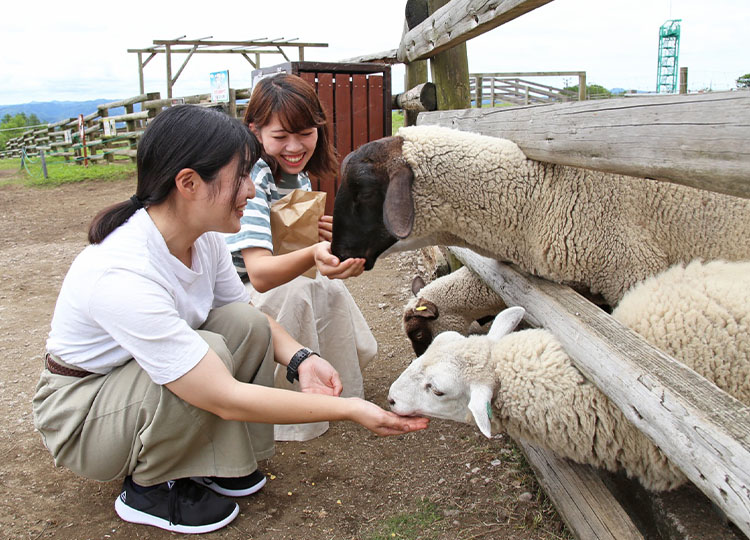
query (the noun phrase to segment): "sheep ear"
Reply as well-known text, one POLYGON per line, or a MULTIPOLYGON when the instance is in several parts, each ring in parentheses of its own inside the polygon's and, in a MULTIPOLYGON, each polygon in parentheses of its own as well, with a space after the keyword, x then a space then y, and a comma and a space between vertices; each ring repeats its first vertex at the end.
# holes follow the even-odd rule
POLYGON ((411 290, 414 296, 416 296, 421 289, 425 286, 425 282, 423 278, 418 275, 413 278, 411 286, 411 290))
POLYGON ((514 306, 501 311, 495 318, 488 333, 489 338, 494 341, 498 341, 503 337, 513 331, 523 318, 525 314, 525 308, 518 306, 514 306))
POLYGON ((493 390, 491 386, 484 384, 472 384, 470 388, 470 400, 468 406, 480 431, 488 438, 491 438, 492 402, 493 390))
POLYGON ((383 217, 385 226, 389 233, 398 239, 405 239, 412 231, 414 220, 414 210, 411 190, 414 177, 411 168, 404 164, 389 174, 390 178, 383 207, 383 217))
POLYGON ((415 307, 413 312, 413 316, 432 320, 438 318, 439 314, 439 310, 438 306, 434 303, 421 297, 418 301, 415 307))

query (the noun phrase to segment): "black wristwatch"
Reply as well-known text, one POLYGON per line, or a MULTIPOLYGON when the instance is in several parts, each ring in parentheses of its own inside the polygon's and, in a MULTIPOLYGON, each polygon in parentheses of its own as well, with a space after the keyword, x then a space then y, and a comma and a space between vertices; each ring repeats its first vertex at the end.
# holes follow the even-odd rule
POLYGON ((295 379, 299 380, 298 368, 300 364, 310 356, 319 354, 307 348, 302 348, 293 355, 287 367, 287 372, 286 377, 289 382, 293 383, 295 379))

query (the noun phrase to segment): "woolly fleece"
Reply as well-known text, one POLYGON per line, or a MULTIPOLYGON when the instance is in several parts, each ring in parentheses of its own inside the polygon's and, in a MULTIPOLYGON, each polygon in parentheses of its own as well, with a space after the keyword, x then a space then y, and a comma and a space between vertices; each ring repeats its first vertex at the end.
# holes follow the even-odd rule
MULTIPOLYGON (((638 478, 646 488, 657 491, 674 489, 686 482, 686 478, 657 447, 626 419, 618 408, 593 384, 584 377, 551 333, 541 328, 514 332, 493 343, 487 336, 473 336, 463 339, 452 333, 440 334, 422 357, 422 370, 435 369, 436 364, 446 362, 445 373, 453 373, 458 385, 466 387, 474 382, 494 386, 493 427, 549 448, 564 457, 613 471, 624 469, 629 476, 638 478)), ((704 263, 696 261, 686 266, 678 265, 639 284, 629 291, 613 313, 613 317, 639 333, 653 345, 688 365, 731 395, 750 406, 750 262, 730 263, 719 261, 704 263)))
POLYGON ((482 279, 478 277, 466 267, 462 267, 429 283, 418 292, 416 296, 408 301, 404 308, 404 319, 413 312, 420 304, 424 300, 434 303, 438 308, 438 317, 434 319, 425 319, 424 324, 433 336, 445 331, 453 330, 464 334, 468 333, 471 325, 474 321, 483 317, 496 314, 506 306, 501 297, 490 288, 482 279))
POLYGON ((700 259, 750 260, 750 200, 728 196, 669 183, 580 169, 529 160, 512 141, 436 126, 414 126, 399 129, 398 135, 403 139, 402 154, 413 171, 414 225, 408 241, 425 238, 436 244, 467 246, 484 255, 517 264, 527 272, 572 286, 578 290, 602 295, 610 305, 615 305, 632 285, 677 263, 700 259))

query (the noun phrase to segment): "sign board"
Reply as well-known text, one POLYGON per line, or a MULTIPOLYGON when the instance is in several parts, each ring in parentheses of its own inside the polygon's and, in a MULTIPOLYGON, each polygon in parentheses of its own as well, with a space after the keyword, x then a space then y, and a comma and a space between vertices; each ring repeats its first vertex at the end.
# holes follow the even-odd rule
POLYGON ((218 103, 229 103, 229 72, 227 70, 210 73, 211 98, 211 102, 218 103))
POLYGON ((114 136, 117 134, 116 123, 115 119, 103 118, 102 121, 104 136, 114 136))

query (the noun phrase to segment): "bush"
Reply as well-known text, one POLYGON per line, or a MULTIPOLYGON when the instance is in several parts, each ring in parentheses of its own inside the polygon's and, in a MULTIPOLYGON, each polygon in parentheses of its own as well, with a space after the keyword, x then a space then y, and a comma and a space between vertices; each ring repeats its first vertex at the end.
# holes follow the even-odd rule
MULTIPOLYGON (((607 89, 600 85, 593 84, 591 85, 586 85, 587 97, 589 99, 594 99, 609 98, 614 95, 607 89)), ((565 90, 573 92, 577 95, 578 93, 579 85, 573 86, 566 86, 565 90)))

